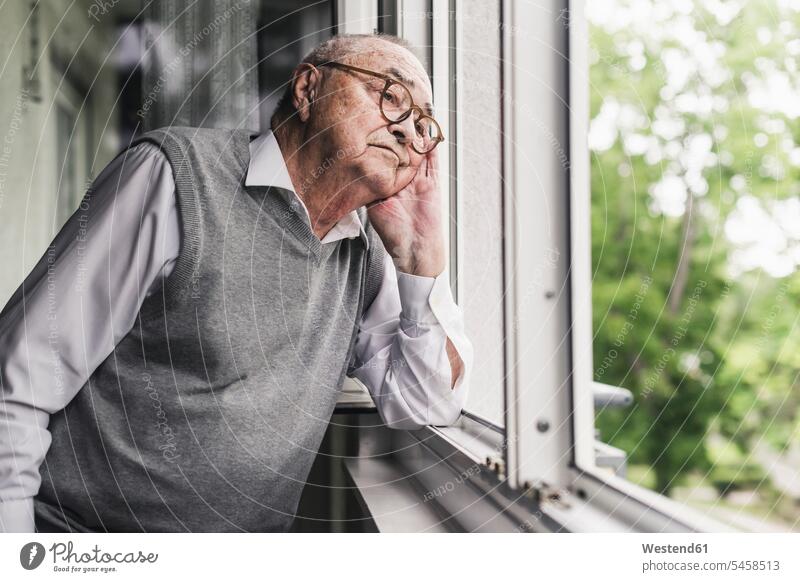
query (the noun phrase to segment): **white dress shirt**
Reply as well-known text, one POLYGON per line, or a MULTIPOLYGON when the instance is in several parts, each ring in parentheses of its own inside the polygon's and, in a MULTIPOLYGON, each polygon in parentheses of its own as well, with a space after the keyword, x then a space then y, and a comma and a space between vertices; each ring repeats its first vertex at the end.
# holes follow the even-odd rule
MULTIPOLYGON (((108 165, 94 182, 92 194, 70 218, 0 314, 0 531, 34 531, 33 500, 41 483, 39 468, 50 446, 49 415, 63 409, 133 327, 144 299, 159 289, 165 277, 171 273, 180 250, 181 230, 172 171, 162 151, 154 145, 142 144, 131 148, 108 165)), ((398 272, 387 253, 383 281, 374 302, 360 320, 354 355, 358 367, 351 374, 366 385, 385 424, 391 428, 414 429, 426 425, 446 425, 456 421, 466 400, 473 348, 464 332, 463 317, 452 297, 446 277, 420 277, 398 272), (448 336, 464 362, 463 371, 451 390, 451 369, 445 346, 448 336)), ((245 179, 246 185, 279 186, 287 191, 293 203, 308 211, 294 188, 275 136, 269 130, 250 142, 251 159, 245 179)), ((360 236, 362 225, 355 210, 340 220, 320 241, 325 244, 360 236)))

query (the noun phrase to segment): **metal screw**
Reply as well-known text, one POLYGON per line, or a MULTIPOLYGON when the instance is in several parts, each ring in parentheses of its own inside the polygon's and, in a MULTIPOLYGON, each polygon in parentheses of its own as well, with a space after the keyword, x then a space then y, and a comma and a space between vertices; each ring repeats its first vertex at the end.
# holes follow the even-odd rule
POLYGON ((549 428, 549 422, 546 420, 542 419, 537 422, 537 429, 541 432, 546 432, 549 428))

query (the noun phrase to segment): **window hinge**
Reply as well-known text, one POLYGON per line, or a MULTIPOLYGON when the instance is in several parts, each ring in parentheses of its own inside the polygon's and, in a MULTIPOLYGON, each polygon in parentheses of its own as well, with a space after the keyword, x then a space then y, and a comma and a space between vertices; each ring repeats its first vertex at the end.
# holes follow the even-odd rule
POLYGON ((505 476, 505 462, 503 458, 499 456, 486 456, 486 464, 488 468, 492 471, 502 480, 505 476))
POLYGON ((551 485, 542 481, 534 484, 528 481, 523 483, 523 494, 538 504, 550 503, 566 509, 572 506, 567 500, 567 493, 566 489, 551 485))

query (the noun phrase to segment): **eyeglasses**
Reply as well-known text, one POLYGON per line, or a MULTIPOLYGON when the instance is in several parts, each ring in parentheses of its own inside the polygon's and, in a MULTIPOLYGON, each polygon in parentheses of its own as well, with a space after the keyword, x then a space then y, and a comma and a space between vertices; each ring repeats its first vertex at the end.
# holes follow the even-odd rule
POLYGON ((330 66, 373 76, 384 80, 385 84, 380 94, 380 110, 384 118, 391 123, 400 123, 412 115, 415 129, 415 136, 411 144, 413 149, 419 154, 425 154, 431 151, 444 139, 441 128, 436 120, 424 112, 419 106, 414 103, 410 90, 401 82, 385 74, 333 61, 328 61, 319 66, 330 66))

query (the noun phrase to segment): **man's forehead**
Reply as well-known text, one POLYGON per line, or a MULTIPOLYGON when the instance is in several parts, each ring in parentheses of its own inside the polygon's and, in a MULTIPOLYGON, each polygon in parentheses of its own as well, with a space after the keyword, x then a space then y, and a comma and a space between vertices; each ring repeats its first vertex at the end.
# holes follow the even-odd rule
POLYGON ((427 75, 422 65, 412 52, 402 46, 379 39, 373 39, 364 44, 357 53, 352 55, 352 59, 360 61, 365 67, 387 72, 390 66, 400 73, 398 79, 408 84, 416 86, 421 82, 427 85, 427 75))
POLYGON ((423 102, 427 103, 431 96, 430 81, 422 65, 411 52, 401 46, 383 41, 379 42, 347 60, 351 63, 364 68, 383 73, 402 82, 407 85, 417 98, 421 98, 423 102))

